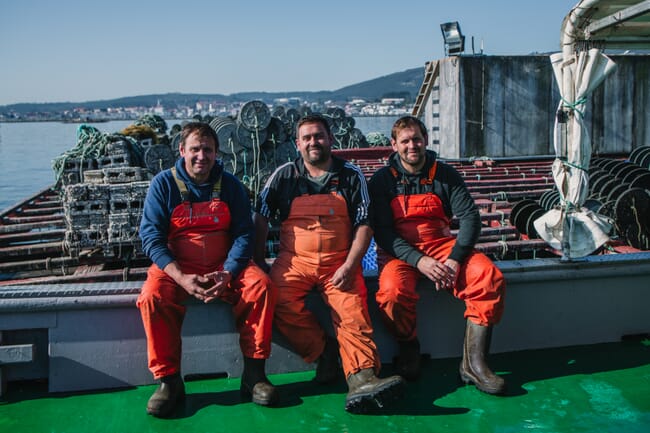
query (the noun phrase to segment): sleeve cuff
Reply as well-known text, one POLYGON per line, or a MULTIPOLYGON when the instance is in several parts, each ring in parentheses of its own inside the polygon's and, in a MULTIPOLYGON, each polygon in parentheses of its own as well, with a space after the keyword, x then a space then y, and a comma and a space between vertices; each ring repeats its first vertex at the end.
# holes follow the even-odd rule
POLYGON ((451 254, 450 252, 449 258, 453 259, 460 263, 464 263, 473 250, 473 247, 459 246, 457 243, 452 249, 451 254))

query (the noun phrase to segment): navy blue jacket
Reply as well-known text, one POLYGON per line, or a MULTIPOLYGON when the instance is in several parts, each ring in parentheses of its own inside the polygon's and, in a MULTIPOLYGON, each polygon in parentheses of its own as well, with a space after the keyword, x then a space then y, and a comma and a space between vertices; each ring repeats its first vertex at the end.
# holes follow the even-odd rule
MULTIPOLYGON (((184 161, 181 157, 175 164, 179 179, 185 182, 190 194, 190 202, 203 202, 211 200, 212 187, 220 175, 222 179, 220 199, 228 205, 231 215, 230 235, 233 242, 224 265, 224 270, 229 271, 235 279, 244 268, 252 257, 254 245, 254 228, 252 217, 250 200, 244 187, 236 177, 229 173, 224 171, 221 162, 217 161, 211 172, 207 183, 200 185, 195 184, 189 177, 184 166, 184 161)), ((144 252, 160 269, 164 269, 169 263, 175 260, 167 245, 170 219, 173 211, 181 202, 181 194, 170 170, 167 169, 156 175, 152 181, 146 196, 140 228, 140 235, 144 252)))

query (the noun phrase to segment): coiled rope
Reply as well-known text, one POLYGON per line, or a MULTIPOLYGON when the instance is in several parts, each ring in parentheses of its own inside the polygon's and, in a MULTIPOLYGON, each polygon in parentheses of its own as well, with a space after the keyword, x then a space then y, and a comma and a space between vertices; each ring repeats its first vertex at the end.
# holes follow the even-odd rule
POLYGON ((92 167, 84 167, 85 161, 99 158, 106 155, 108 145, 112 142, 124 140, 129 144, 129 149, 138 164, 142 167, 144 159, 143 151, 134 138, 118 134, 107 134, 90 125, 82 124, 77 128, 76 139, 76 146, 52 160, 52 168, 55 174, 55 181, 58 184, 66 168, 66 163, 70 161, 78 161, 79 179, 82 180, 82 173, 85 170, 94 168, 92 167))
POLYGON ((167 131, 167 125, 164 119, 158 115, 150 114, 145 114, 137 120, 137 121, 133 124, 137 126, 144 125, 151 127, 156 133, 161 134, 165 134, 167 131))

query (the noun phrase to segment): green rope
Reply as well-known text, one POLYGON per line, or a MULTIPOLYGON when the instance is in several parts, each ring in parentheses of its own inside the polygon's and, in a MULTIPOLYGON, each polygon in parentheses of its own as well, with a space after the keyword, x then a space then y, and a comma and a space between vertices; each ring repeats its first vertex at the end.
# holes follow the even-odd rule
POLYGON ((572 212, 576 210, 577 209, 576 204, 566 198, 562 199, 562 200, 564 211, 568 212, 572 212))
POLYGON ((563 165, 566 165, 583 171, 587 172, 588 169, 584 167, 578 165, 567 161, 562 161, 563 165))
POLYGON ((83 164, 85 160, 97 158, 98 156, 102 155, 109 141, 106 135, 94 127, 86 124, 81 124, 77 129, 76 138, 77 136, 77 142, 75 147, 67 151, 52 161, 52 167, 55 173, 55 177, 57 184, 63 174, 67 162, 71 160, 79 160, 80 164, 79 169, 80 180, 83 172, 83 164))
POLYGON ((568 108, 580 114, 581 117, 584 117, 584 113, 580 110, 577 107, 586 103, 587 99, 584 97, 579 99, 572 103, 563 98, 561 98, 564 107, 568 108))
POLYGON ((82 181, 82 174, 84 170, 91 167, 84 167, 84 163, 88 160, 96 159, 107 154, 107 146, 114 141, 127 141, 131 154, 136 160, 140 166, 144 166, 144 160, 143 151, 134 138, 118 134, 107 134, 90 125, 82 124, 78 126, 76 134, 76 146, 52 160, 52 167, 55 174, 55 181, 58 184, 65 170, 67 162, 75 160, 79 162, 79 180, 82 181))
POLYGON ((164 119, 158 115, 150 114, 146 114, 138 119, 134 124, 137 126, 144 125, 151 127, 155 131, 159 134, 165 134, 167 130, 167 125, 164 119))
POLYGON ((611 253, 614 254, 618 254, 618 252, 610 245, 605 243, 604 248, 607 250, 611 253))

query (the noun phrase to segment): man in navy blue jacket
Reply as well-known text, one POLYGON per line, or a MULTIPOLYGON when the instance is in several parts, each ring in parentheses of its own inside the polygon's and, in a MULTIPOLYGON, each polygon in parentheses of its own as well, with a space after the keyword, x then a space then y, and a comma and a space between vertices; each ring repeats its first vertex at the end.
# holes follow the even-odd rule
POLYGON ((149 369, 161 383, 148 402, 147 413, 159 417, 167 417, 184 397, 184 385, 181 375, 181 328, 186 309, 183 302, 191 296, 205 303, 218 299, 231 304, 240 336, 240 344, 244 359, 244 369, 241 382, 242 395, 261 405, 272 405, 277 399, 277 393, 265 375, 265 360, 270 356, 272 325, 276 293, 267 275, 253 263, 254 233, 250 203, 246 190, 236 177, 226 172, 217 160, 218 137, 207 123, 191 122, 182 129, 179 149, 181 157, 173 167, 155 176, 146 197, 140 231, 144 251, 153 261, 137 302, 142 318, 147 338, 149 369))

